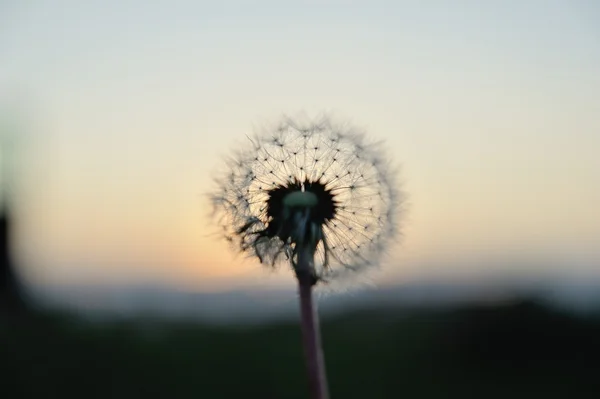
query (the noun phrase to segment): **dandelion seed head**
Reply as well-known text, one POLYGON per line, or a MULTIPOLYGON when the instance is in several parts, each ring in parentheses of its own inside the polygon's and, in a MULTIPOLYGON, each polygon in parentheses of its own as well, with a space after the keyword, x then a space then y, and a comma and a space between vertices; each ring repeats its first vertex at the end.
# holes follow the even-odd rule
POLYGON ((386 160, 380 145, 367 143, 363 135, 347 124, 337 124, 327 117, 300 121, 285 116, 275 128, 263 131, 250 138, 251 144, 236 153, 230 162, 224 178, 217 179, 217 188, 212 196, 213 211, 228 240, 235 243, 239 249, 257 258, 262 263, 273 266, 285 263, 294 265, 298 247, 308 241, 314 246, 314 274, 319 281, 328 281, 378 264, 389 244, 395 239, 398 228, 397 217, 403 200, 393 170, 386 160))

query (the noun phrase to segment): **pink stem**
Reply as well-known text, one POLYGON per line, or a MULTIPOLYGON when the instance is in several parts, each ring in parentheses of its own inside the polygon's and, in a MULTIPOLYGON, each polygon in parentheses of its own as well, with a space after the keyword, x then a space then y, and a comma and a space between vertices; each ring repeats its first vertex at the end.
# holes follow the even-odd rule
POLYGON ((310 273, 298 272, 297 274, 299 285, 301 320, 302 335, 308 373, 311 398, 316 399, 326 399, 329 397, 327 383, 318 317, 312 296, 312 289, 314 282, 310 273))

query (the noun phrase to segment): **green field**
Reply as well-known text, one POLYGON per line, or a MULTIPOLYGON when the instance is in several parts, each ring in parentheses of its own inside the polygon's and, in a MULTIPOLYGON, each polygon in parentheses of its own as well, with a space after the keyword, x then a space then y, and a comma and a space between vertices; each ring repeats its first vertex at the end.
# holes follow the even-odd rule
MULTIPOLYGON (((600 391, 600 320, 577 318, 551 311, 530 301, 522 301, 495 307, 474 307, 450 310, 392 308, 361 311, 324 319, 322 327, 331 398, 599 398, 600 391)), ((262 326, 212 326, 188 322, 161 322, 154 320, 123 321, 103 324, 91 324, 72 316, 56 313, 36 313, 17 319, 4 320, 0 330, 1 398, 307 398, 299 329, 293 321, 262 326)))

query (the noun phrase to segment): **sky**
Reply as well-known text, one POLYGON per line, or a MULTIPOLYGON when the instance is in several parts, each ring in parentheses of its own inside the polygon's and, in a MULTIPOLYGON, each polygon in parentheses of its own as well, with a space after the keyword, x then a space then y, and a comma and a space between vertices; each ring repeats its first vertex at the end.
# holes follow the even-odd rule
POLYGON ((268 1, 126 1, 4 1, 0 3, 0 116, 12 141, 10 153, 16 177, 11 185, 17 211, 16 253, 26 279, 35 284, 164 284, 196 290, 216 290, 242 286, 286 286, 294 283, 291 273, 270 271, 236 253, 214 235, 206 195, 214 189, 213 179, 221 171, 224 157, 256 127, 287 114, 331 112, 365 129, 372 138, 385 140, 388 153, 401 168, 402 187, 408 195, 406 214, 402 220, 403 239, 391 249, 380 269, 364 281, 382 285, 425 279, 471 279, 489 276, 597 278, 600 273, 600 156, 600 5, 593 1, 268 1))

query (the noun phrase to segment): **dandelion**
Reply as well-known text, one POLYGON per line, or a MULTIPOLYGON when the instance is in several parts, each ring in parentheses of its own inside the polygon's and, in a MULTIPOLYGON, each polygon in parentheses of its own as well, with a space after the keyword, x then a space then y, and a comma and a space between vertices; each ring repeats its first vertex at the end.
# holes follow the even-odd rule
POLYGON ((312 395, 316 398, 328 397, 317 319, 312 301, 312 289, 317 283, 329 281, 377 264, 396 232, 396 217, 402 197, 395 184, 394 175, 379 146, 365 142, 364 136, 348 125, 336 124, 326 117, 301 122, 285 116, 278 125, 251 138, 246 148, 231 159, 227 173, 217 181, 219 187, 212 196, 214 211, 225 237, 243 252, 256 257, 261 263, 274 267, 283 264, 291 265, 299 284, 303 335, 312 395))

